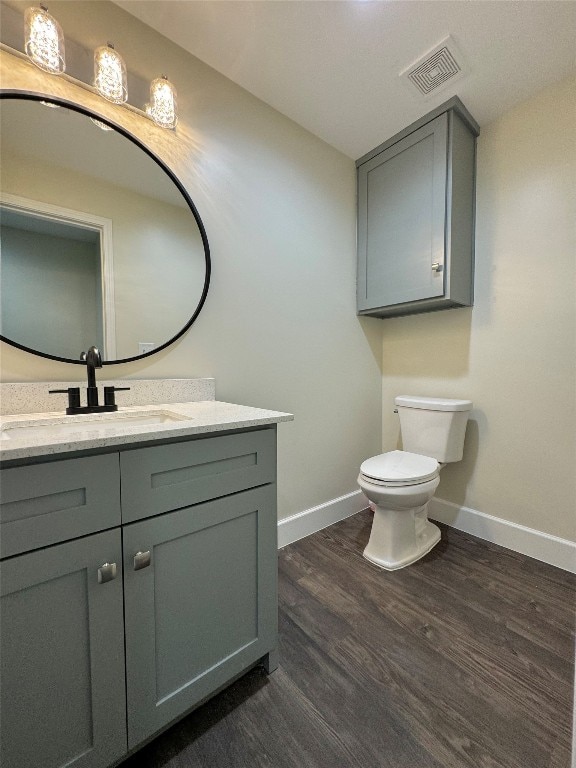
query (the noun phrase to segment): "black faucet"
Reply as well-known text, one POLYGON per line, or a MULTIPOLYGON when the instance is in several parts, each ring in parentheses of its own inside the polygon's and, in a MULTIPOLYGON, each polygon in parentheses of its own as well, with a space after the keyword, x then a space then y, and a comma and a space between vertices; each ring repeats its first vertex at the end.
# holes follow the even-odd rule
POLYGON ((115 392, 129 390, 129 387, 120 387, 108 386, 104 387, 104 405, 99 405, 99 400, 95 369, 102 368, 102 359, 99 349, 92 345, 87 352, 82 352, 79 359, 86 363, 88 384, 87 389, 87 406, 80 406, 80 387, 74 387, 64 390, 50 390, 49 393, 68 393, 68 406, 65 411, 68 415, 117 411, 118 407, 115 402, 115 392))
POLYGON ((99 404, 98 397, 98 390, 96 384, 95 368, 102 368, 102 360, 100 352, 95 346, 91 346, 87 352, 81 352, 80 359, 86 363, 88 383, 87 392, 87 407, 98 408, 99 404))

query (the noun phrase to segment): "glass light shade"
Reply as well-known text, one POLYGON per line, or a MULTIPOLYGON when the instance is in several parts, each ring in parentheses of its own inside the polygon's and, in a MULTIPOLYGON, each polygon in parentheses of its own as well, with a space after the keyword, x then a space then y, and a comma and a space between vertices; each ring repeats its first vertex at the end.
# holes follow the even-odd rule
POLYGON ((121 104, 127 101, 128 97, 126 67, 123 59, 110 43, 108 45, 97 48, 94 53, 94 84, 99 93, 108 100, 114 103, 121 104))
POLYGON ((162 127, 172 129, 176 127, 178 119, 177 112, 177 96, 176 91, 172 83, 164 76, 163 76, 152 81, 150 88, 150 102, 146 108, 147 113, 155 123, 162 127))
POLYGON ((62 74, 65 70, 65 58, 64 39, 61 27, 42 5, 41 7, 29 7, 25 12, 25 51, 32 62, 42 70, 55 74, 62 74))

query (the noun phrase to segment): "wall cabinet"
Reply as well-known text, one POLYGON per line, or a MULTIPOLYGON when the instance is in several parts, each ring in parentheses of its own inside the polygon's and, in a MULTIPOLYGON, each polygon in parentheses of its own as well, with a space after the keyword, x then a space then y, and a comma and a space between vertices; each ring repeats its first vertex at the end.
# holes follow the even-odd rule
POLYGON ((474 245, 475 147, 478 126, 458 99, 454 98, 357 161, 358 185, 358 246, 357 305, 359 314, 384 317, 473 305, 474 245))
MULTIPOLYGON (((0 562, 1 594, 1 732, 3 768, 107 768, 208 697, 250 666, 262 661, 270 671, 275 665, 277 627, 276 472, 276 432, 269 428, 104 454, 2 469, 2 504, 0 508, 0 532, 6 533, 11 555, 0 562), (26 552, 41 539, 23 536, 21 525, 30 526, 39 515, 46 530, 69 514, 67 505, 81 520, 72 520, 67 541, 26 552), (92 533, 95 498, 101 498, 101 519, 108 530, 92 533), (93 473, 85 471, 92 461, 93 473)), ((65 526, 58 535, 67 539, 65 526)))

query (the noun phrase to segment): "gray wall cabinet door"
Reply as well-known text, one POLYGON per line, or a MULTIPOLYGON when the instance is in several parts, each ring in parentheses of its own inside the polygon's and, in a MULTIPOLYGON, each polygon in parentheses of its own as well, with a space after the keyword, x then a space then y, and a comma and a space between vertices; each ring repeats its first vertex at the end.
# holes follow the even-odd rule
POLYGON ((430 298, 444 295, 443 272, 433 268, 434 264, 444 265, 444 235, 446 184, 447 118, 444 114, 397 143, 359 168, 359 249, 363 256, 358 275, 358 305, 360 309, 430 298))
POLYGON ((475 146, 479 128, 460 100, 455 97, 357 161, 358 177, 358 247, 357 302, 358 313, 380 317, 410 314, 462 306, 471 306, 473 302, 475 191, 475 146))
POLYGON ((134 747, 197 704, 275 647, 277 627, 276 485, 271 484, 124 526, 124 553, 128 732, 129 748, 134 747))
POLYGON ((10 559, 0 564, 1 592, 1 619, 0 636, 1 658, 1 768, 105 768, 126 753, 121 537, 117 529, 10 559), (98 571, 106 563, 117 563, 117 577, 107 580, 113 569, 105 568, 103 582, 99 584, 98 571))

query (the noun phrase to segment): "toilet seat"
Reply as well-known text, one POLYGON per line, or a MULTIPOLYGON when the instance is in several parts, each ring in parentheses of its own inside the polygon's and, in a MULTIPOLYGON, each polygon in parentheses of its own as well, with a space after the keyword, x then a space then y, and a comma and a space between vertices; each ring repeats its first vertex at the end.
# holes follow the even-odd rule
POLYGON ((436 477, 441 467, 436 460, 430 457, 399 450, 394 450, 368 459, 361 464, 360 472, 369 482, 390 487, 413 485, 426 482, 436 477))

